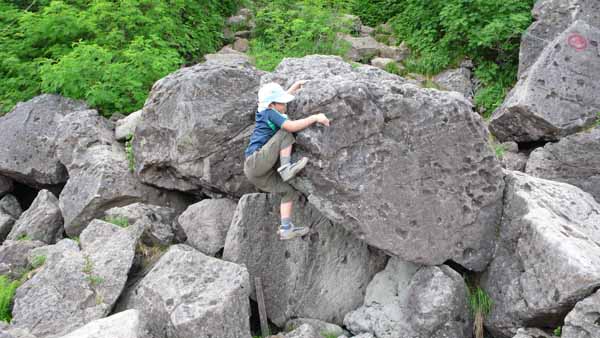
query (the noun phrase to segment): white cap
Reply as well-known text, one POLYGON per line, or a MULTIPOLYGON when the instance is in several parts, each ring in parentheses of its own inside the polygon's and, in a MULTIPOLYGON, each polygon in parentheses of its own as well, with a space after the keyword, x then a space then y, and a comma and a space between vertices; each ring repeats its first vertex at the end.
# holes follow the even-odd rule
POLYGON ((277 83, 272 82, 268 83, 261 87, 258 93, 258 101, 259 99, 258 107, 258 111, 262 111, 268 108, 269 104, 274 102, 283 103, 287 103, 293 100, 295 96, 289 94, 277 83))

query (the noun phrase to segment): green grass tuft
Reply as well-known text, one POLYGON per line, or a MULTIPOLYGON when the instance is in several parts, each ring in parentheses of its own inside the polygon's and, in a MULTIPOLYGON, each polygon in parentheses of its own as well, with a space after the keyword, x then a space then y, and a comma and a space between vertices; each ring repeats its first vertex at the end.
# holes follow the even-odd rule
POLYGON ((109 216, 104 219, 107 222, 114 224, 123 228, 127 228, 130 225, 129 222, 128 218, 120 216, 109 216))
POLYGON ((17 281, 10 281, 7 277, 2 275, 0 278, 0 321, 10 322, 12 318, 11 310, 13 298, 16 291, 20 283, 17 281))

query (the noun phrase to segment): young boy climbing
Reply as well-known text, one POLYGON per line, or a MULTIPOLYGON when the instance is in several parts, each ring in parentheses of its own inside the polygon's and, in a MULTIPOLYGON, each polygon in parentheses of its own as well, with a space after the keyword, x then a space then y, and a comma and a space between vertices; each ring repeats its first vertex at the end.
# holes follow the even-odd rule
POLYGON ((323 114, 315 114, 299 120, 290 120, 286 114, 287 108, 286 104, 294 99, 293 94, 301 88, 307 81, 297 81, 286 91, 279 85, 275 83, 269 83, 260 88, 258 95, 259 105, 255 119, 256 125, 245 153, 244 172, 247 178, 258 188, 264 191, 283 194, 280 207, 281 223, 278 232, 280 240, 286 240, 305 235, 309 232, 309 227, 295 226, 291 220, 294 199, 298 193, 287 181, 294 177, 308 163, 306 156, 296 162, 291 162, 292 145, 296 142, 292 133, 302 130, 317 122, 329 127, 329 119, 323 114), (279 159, 279 167, 275 170, 274 166, 279 159))

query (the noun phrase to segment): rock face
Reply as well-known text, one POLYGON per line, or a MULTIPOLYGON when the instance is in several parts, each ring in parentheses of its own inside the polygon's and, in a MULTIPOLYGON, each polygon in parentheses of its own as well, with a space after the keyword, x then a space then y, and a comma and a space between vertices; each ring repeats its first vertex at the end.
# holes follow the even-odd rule
POLYGON ((29 209, 24 212, 14 225, 7 238, 11 240, 17 240, 24 236, 32 240, 38 240, 49 244, 53 244, 58 240, 62 238, 63 226, 63 219, 59 205, 58 199, 50 192, 46 190, 41 190, 31 205, 29 209))
POLYGON ((600 202, 600 126, 597 126, 591 130, 582 132, 566 137, 555 143, 549 143, 542 147, 535 149, 530 155, 527 165, 526 172, 531 175, 543 178, 572 184, 593 195, 596 200, 600 202))
POLYGON ((15 280, 19 279, 24 272, 27 271, 28 265, 28 255, 32 249, 45 245, 45 243, 38 241, 21 240, 17 241, 6 240, 0 247, 0 275, 5 275, 15 280))
POLYGON ((66 117, 61 125, 63 132, 58 152, 62 162, 67 166, 70 178, 60 194, 59 203, 63 214, 65 230, 69 236, 78 235, 89 221, 103 215, 104 211, 114 207, 140 202, 169 206, 180 209, 187 204, 184 197, 174 192, 165 191, 142 184, 129 170, 127 156, 121 144, 116 141, 109 123, 94 110, 88 110, 77 114, 71 114, 66 117))
POLYGON ((364 243, 357 240, 347 231, 340 226, 332 223, 306 202, 296 201, 293 217, 294 224, 311 227, 311 233, 300 239, 289 241, 279 241, 277 234, 279 200, 267 194, 248 194, 241 197, 226 240, 223 259, 246 265, 252 278, 261 276, 268 318, 277 325, 282 327, 287 320, 293 317, 307 317, 337 324, 341 324, 344 314, 360 305, 368 282, 376 272, 383 268, 385 256, 373 251, 364 243))
POLYGON ((247 64, 231 64, 220 62, 208 62, 177 71, 156 82, 144 107, 141 122, 137 127, 133 143, 137 173, 144 182, 163 188, 194 192, 202 191, 224 193, 237 196, 254 189, 243 175, 243 150, 246 146, 252 129, 255 114, 260 72, 247 64))
POLYGON ((372 67, 354 70, 339 58, 310 56, 299 59, 285 59, 272 74, 264 76, 260 82, 277 81, 286 86, 301 78, 311 79, 288 106, 288 113, 294 120, 316 112, 325 112, 332 122, 329 128, 315 126, 297 134, 296 156, 307 156, 310 160, 302 174, 307 178, 299 178, 292 182, 326 217, 350 230, 354 235, 374 246, 407 260, 421 264, 439 264, 451 259, 473 270, 482 270, 492 257, 495 227, 500 218, 503 184, 501 168, 487 142, 488 136, 484 123, 464 97, 455 93, 419 88, 411 84, 404 83, 403 79, 372 67))
POLYGON ((2 137, 0 141, 0 175, 6 176, 23 183, 40 188, 65 182, 68 176, 64 166, 56 159, 56 138, 60 133, 57 127, 61 119, 66 115, 72 112, 87 109, 86 105, 81 101, 76 101, 56 95, 44 94, 23 103, 18 103, 12 111, 0 118, 0 133, 2 137))
POLYGON ((532 177, 518 172, 508 172, 506 177, 507 185, 504 204, 504 214, 494 259, 481 280, 482 286, 495 302, 491 312, 486 318, 486 327, 496 337, 512 337, 519 327, 542 327, 553 328, 559 325, 566 313, 575 303, 588 296, 600 286, 600 206, 591 195, 571 185, 532 177))
POLYGON ((148 337, 144 329, 144 324, 140 318, 140 314, 138 310, 127 310, 102 319, 95 320, 76 330, 62 337, 63 338, 144 338, 148 337))
POLYGON ((528 160, 528 155, 524 152, 519 152, 518 145, 516 142, 509 141, 496 146, 502 148, 502 154, 499 156, 502 167, 509 170, 525 172, 525 168, 528 160))
POLYGON ((465 98, 472 99, 473 97, 473 85, 471 81, 471 72, 468 68, 462 67, 455 69, 449 69, 442 72, 434 77, 433 81, 439 85, 444 89, 449 90, 456 91, 464 95, 465 98))
POLYGON ((97 220, 94 220, 81 235, 81 251, 76 242, 69 239, 62 240, 54 245, 37 248, 31 251, 30 256, 46 256, 44 267, 29 280, 20 286, 16 291, 12 324, 16 327, 26 329, 39 338, 61 336, 78 328, 93 320, 101 318, 107 315, 122 291, 134 256, 135 244, 142 231, 134 229, 123 229, 115 225, 97 220))
POLYGON ((577 303, 572 311, 566 316, 564 325, 562 329, 562 333, 561 337, 570 338, 600 338, 600 291, 597 291, 595 294, 577 303))
POLYGON ((117 121, 115 128, 115 138, 119 141, 124 141, 130 134, 133 135, 136 127, 141 120, 142 110, 137 111, 130 114, 126 117, 117 121))
POLYGON ((17 199, 12 195, 8 194, 0 199, 0 242, 1 244, 10 232, 15 222, 20 216, 22 214, 22 210, 20 205, 17 199))
POLYGON ((550 44, 552 40, 571 25, 576 20, 583 20, 596 27, 600 27, 600 4, 595 0, 572 0, 568 1, 556 0, 538 0, 533 8, 532 13, 535 21, 527 30, 523 35, 521 42, 519 60, 519 76, 523 75, 533 63, 534 64, 546 46, 550 44))
POLYGON ((152 334, 156 337, 206 338, 250 338, 249 317, 249 300, 250 284, 247 270, 242 266, 207 256, 186 245, 180 244, 171 247, 148 274, 127 295, 124 301, 124 306, 129 309, 134 308, 140 310, 152 334))
POLYGON ((188 244, 207 255, 213 256, 224 247, 226 236, 237 205, 235 201, 224 198, 219 199, 206 199, 190 206, 178 217, 178 222, 184 230, 186 235, 188 244))
POLYGON ((502 105, 494 113, 490 122, 490 129, 495 136, 502 141, 513 140, 517 142, 525 142, 541 140, 556 140, 591 125, 596 121, 597 113, 600 109, 600 98, 597 94, 600 89, 600 56, 597 45, 600 41, 600 29, 589 25, 583 21, 576 21, 544 48, 539 58, 529 69, 526 76, 522 76, 502 105))
MULTIPOLYGON (((518 328, 516 335, 512 338, 551 338, 554 337, 550 335, 541 330, 535 328, 531 328, 523 329, 525 328, 520 328, 519 330, 518 328)), ((564 333, 562 336, 564 337, 564 333)))
POLYGON ((378 338, 394 338, 398 337, 425 338, 434 337, 461 338, 470 336, 472 331, 470 314, 467 302, 467 289, 462 277, 455 271, 446 266, 437 267, 423 267, 412 274, 400 274, 398 286, 396 290, 396 294, 382 302, 373 302, 347 314, 344 320, 346 327, 356 334, 361 333, 372 333, 378 338), (408 276, 409 285, 403 285, 408 276))
POLYGON ((7 193, 11 192, 13 188, 14 187, 13 182, 10 178, 6 177, 0 175, 0 197, 4 196, 7 193))

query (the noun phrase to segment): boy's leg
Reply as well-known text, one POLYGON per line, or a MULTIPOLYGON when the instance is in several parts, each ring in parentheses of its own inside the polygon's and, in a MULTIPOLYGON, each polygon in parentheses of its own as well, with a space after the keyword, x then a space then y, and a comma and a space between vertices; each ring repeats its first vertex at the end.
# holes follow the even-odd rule
POLYGON ((245 168, 246 174, 250 180, 253 177, 260 177, 266 174, 274 167, 278 160, 282 151, 289 156, 291 156, 292 144, 295 144, 295 139, 292 134, 282 129, 280 129, 263 147, 246 159, 245 168))

